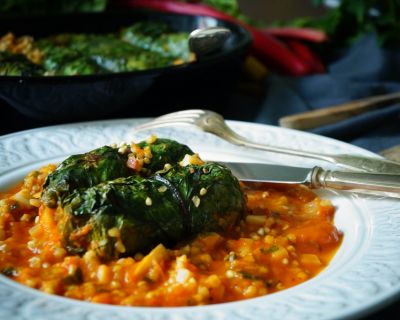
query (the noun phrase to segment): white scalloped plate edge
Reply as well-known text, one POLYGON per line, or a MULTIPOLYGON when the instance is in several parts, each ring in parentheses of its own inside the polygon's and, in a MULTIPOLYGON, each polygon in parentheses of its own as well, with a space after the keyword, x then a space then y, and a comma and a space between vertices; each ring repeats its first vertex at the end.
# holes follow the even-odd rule
MULTIPOLYGON (((330 199, 338 206, 335 223, 345 232, 343 244, 327 269, 315 278, 300 285, 271 295, 239 302, 207 306, 179 308, 148 308, 99 305, 47 295, 16 283, 4 277, 0 276, 0 319, 68 319, 73 317, 77 320, 111 317, 115 319, 200 319, 265 319, 318 319, 332 319, 357 317, 383 306, 398 297, 400 289, 400 249, 398 245, 400 238, 400 202, 392 199, 382 199, 325 191, 320 194, 330 199)), ((148 119, 125 119, 117 120, 88 122, 33 129, 0 137, 0 190, 38 165, 59 160, 71 153, 82 152, 108 143, 132 140, 132 127, 148 119)), ((287 156, 261 152, 233 146, 209 134, 182 128, 165 128, 153 131, 159 136, 174 138, 188 144, 202 155, 220 160, 239 160, 245 158, 254 161, 276 162, 297 165, 313 165, 322 163, 287 156)), ((329 153, 339 152, 375 156, 370 152, 332 139, 288 129, 236 121, 229 121, 230 125, 240 133, 254 140, 305 150, 312 150, 318 145, 318 151, 329 153)), ((147 137, 149 132, 135 135, 135 140, 147 137)))

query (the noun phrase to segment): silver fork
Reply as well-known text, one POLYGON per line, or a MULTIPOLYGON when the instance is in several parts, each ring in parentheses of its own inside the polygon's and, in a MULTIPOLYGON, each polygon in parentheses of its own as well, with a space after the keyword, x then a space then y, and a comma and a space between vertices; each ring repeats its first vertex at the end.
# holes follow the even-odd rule
POLYGON ((223 117, 219 114, 208 110, 194 109, 175 112, 158 117, 151 121, 138 126, 134 128, 136 132, 149 129, 153 129, 161 127, 182 126, 194 126, 206 132, 214 134, 223 139, 235 145, 259 149, 261 150, 289 155, 309 158, 326 161, 335 164, 339 166, 357 171, 377 173, 394 174, 400 174, 400 164, 395 162, 389 161, 384 159, 361 156, 342 154, 325 154, 291 149, 275 146, 257 143, 249 140, 233 131, 226 123, 223 117))

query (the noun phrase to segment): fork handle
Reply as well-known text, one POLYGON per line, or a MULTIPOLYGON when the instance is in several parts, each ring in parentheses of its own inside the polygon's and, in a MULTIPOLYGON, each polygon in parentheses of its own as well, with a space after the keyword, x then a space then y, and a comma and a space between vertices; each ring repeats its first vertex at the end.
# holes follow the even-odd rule
POLYGON ((211 122, 215 122, 208 127, 207 126, 208 131, 236 145, 241 146, 253 148, 265 151, 282 153, 283 154, 292 155, 322 160, 334 163, 336 162, 332 156, 328 155, 319 154, 292 149, 290 149, 258 143, 251 141, 244 137, 238 134, 226 125, 224 119, 220 116, 222 118, 213 118, 207 119, 211 122))
POLYGON ((345 172, 325 170, 319 167, 315 167, 312 172, 310 186, 314 188, 328 188, 340 190, 351 190, 356 192, 363 193, 400 198, 400 175, 377 174, 353 172, 345 172))
POLYGON ((231 130, 227 131, 223 130, 213 132, 213 133, 236 145, 248 147, 270 152, 274 152, 284 154, 314 159, 326 161, 351 170, 361 172, 366 172, 388 174, 400 174, 400 163, 398 163, 384 159, 361 156, 354 155, 340 154, 334 155, 310 152, 297 149, 290 149, 253 142, 243 137, 231 130))

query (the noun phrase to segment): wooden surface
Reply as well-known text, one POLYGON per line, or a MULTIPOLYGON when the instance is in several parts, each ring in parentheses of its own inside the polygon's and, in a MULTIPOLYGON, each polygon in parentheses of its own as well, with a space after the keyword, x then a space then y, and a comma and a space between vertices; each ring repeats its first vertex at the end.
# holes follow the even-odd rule
POLYGON ((321 126, 334 123, 349 118, 353 116, 395 103, 400 102, 400 92, 394 92, 396 93, 385 94, 352 101, 342 104, 305 112, 295 114, 283 117, 279 121, 280 126, 290 128, 302 130, 315 128, 321 126))

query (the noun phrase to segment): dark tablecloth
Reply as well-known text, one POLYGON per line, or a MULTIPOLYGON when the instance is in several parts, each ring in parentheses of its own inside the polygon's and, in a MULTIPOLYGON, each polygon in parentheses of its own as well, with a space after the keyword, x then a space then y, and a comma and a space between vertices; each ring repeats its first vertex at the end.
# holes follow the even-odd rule
MULTIPOLYGON (((363 38, 346 51, 338 54, 338 58, 329 64, 328 73, 298 78, 275 75, 269 76, 266 81, 265 97, 260 103, 259 111, 254 115, 254 121, 262 123, 277 125, 280 117, 295 113, 318 109, 373 95, 383 94, 400 90, 400 50, 387 50, 380 48, 374 35, 370 35, 363 38)), ((345 141, 370 150, 376 152, 400 143, 400 104, 392 104, 370 112, 362 114, 340 122, 311 130, 312 132, 345 141)))

